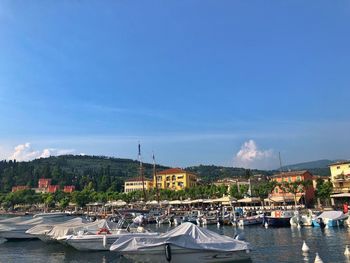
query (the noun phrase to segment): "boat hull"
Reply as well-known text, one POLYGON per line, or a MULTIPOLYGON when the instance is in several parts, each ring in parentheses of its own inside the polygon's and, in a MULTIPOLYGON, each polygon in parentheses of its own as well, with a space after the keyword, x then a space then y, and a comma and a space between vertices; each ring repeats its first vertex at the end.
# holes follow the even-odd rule
POLYGON ((106 244, 104 244, 103 236, 99 234, 99 236, 91 238, 78 238, 72 239, 66 238, 65 243, 80 251, 109 251, 110 247, 119 237, 111 236, 106 236, 106 244))
MULTIPOLYGON (((330 220, 325 219, 324 222, 325 220, 325 224, 324 226, 332 227, 343 226, 345 220, 338 220, 328 219, 330 220)), ((316 227, 323 227, 318 220, 313 220, 313 225, 316 227)))
POLYGON ((24 230, 18 229, 20 230, 12 230, 4 231, 0 231, 0 238, 4 238, 8 240, 25 239, 36 239, 36 237, 32 235, 25 233, 26 229, 24 230))
POLYGON ((286 218, 278 217, 266 217, 266 218, 268 225, 268 226, 277 227, 290 227, 290 217, 286 218))
POLYGON ((250 262, 250 255, 249 251, 244 250, 240 251, 230 252, 217 251, 197 250, 183 248, 171 245, 170 255, 171 259, 169 262, 169 253, 167 259, 167 255, 165 251, 165 246, 162 246, 144 249, 138 250, 134 252, 119 252, 124 256, 137 262, 168 263, 166 262, 179 263, 189 262, 194 263, 200 263, 237 262, 250 262))

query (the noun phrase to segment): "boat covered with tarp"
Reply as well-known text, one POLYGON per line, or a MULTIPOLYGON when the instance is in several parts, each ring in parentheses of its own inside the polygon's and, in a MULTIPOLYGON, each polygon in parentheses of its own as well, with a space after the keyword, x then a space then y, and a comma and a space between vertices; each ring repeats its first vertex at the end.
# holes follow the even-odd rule
POLYGON ((348 215, 345 214, 341 211, 325 211, 313 219, 313 225, 317 227, 327 227, 325 226, 331 227, 344 225, 344 221, 348 218, 348 215))
POLYGON ((144 262, 189 262, 193 263, 198 262, 232 262, 250 259, 250 247, 249 243, 226 236, 218 234, 190 223, 184 223, 174 229, 158 236, 146 237, 121 237, 111 246, 110 250, 118 252, 131 259, 144 262))

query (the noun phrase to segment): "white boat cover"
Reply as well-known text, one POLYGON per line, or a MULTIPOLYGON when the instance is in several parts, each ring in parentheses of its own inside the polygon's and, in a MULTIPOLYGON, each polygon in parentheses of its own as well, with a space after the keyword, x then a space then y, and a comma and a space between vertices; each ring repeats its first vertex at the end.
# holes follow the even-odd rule
POLYGON ((81 225, 82 223, 82 218, 75 218, 58 224, 54 222, 52 223, 46 223, 37 225, 31 228, 26 231, 27 234, 38 235, 44 235, 50 231, 56 226, 72 226, 81 225))
POLYGON ((74 225, 68 224, 64 224, 55 226, 52 230, 47 233, 47 235, 54 239, 58 239, 69 235, 74 235, 78 234, 79 231, 84 231, 90 233, 94 233, 98 232, 101 228, 106 228, 110 230, 112 230, 116 228, 117 224, 113 222, 104 219, 102 220, 98 220, 94 222, 88 223, 82 223, 74 225))
POLYGON ((218 234, 203 228, 201 228, 191 223, 184 223, 170 231, 155 237, 121 237, 111 246, 110 250, 121 252, 134 252, 142 249, 142 250, 167 244, 172 244, 184 248, 198 250, 227 251, 231 252, 245 250, 249 249, 249 243, 242 241, 236 240, 230 237, 218 234))
POLYGON ((13 230, 17 230, 24 229, 26 230, 37 224, 45 223, 45 219, 43 218, 37 217, 39 218, 32 218, 22 221, 19 220, 19 221, 12 223, 12 224, 8 222, 9 223, 1 224, 0 227, 0 231, 6 230, 5 231, 13 230))
POLYGON ((17 217, 11 217, 1 220, 0 219, 0 224, 12 224, 17 223, 28 220, 29 219, 31 218, 29 217, 15 216, 17 217))
POLYGON ((329 219, 336 220, 348 218, 346 217, 348 216, 342 213, 344 212, 340 211, 325 211, 323 212, 318 216, 315 218, 329 219))

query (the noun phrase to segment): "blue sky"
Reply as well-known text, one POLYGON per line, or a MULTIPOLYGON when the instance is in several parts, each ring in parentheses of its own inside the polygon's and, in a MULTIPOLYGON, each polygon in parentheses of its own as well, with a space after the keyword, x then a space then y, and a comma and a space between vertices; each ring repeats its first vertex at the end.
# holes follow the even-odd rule
POLYGON ((141 142, 145 161, 150 161, 153 150, 159 163, 183 167, 202 163, 265 169, 278 167, 278 151, 284 164, 327 158, 350 158, 349 140, 350 50, 350 3, 346 1, 140 1, 5 1, 0 4, 0 158, 30 159, 35 157, 67 153, 97 154, 129 158, 137 158, 137 142, 141 142))

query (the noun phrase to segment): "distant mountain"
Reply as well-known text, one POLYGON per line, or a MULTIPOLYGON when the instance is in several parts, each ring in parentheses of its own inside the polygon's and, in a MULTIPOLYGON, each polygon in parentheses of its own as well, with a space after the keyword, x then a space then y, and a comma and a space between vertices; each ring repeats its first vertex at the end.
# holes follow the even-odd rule
POLYGON ((282 167, 282 170, 301 170, 317 168, 328 168, 328 165, 335 162, 335 160, 330 160, 324 159, 322 160, 318 160, 314 161, 306 162, 295 164, 287 165, 282 167))
POLYGON ((290 171, 301 170, 309 170, 312 174, 316 175, 329 176, 330 172, 329 165, 335 162, 341 160, 334 160, 322 159, 324 160, 319 160, 307 162, 300 163, 296 164, 286 165, 282 167, 282 170, 285 171, 292 170, 290 171))

